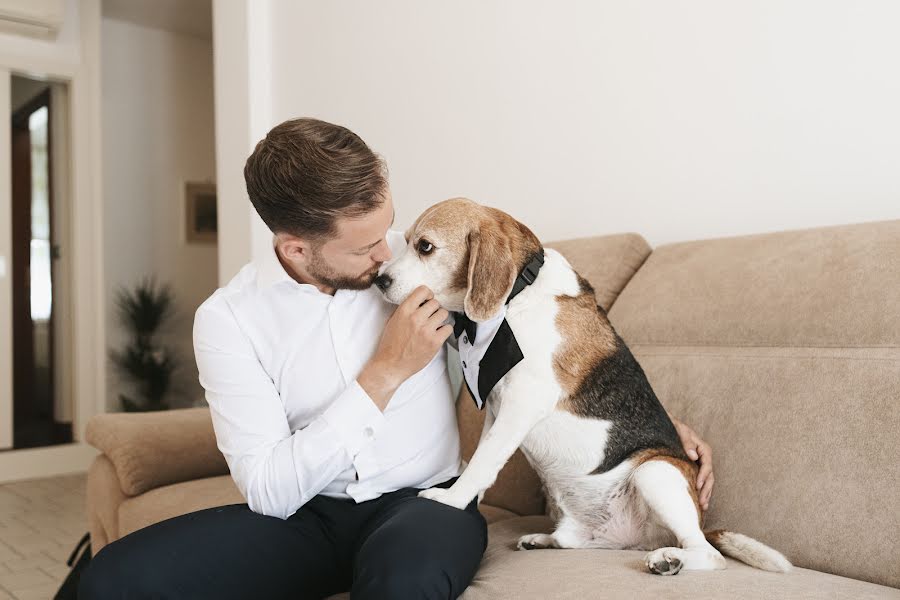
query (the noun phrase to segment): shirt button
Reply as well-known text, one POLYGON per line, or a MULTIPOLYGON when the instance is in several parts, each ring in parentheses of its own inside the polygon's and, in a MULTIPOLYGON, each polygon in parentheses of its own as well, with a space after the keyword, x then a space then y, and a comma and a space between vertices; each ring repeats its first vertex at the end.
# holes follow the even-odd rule
POLYGON ((467 368, 467 365, 465 361, 462 361, 462 365, 464 369, 467 368))
POLYGON ((364 435, 368 438, 372 438, 374 434, 374 431, 372 427, 366 427, 363 431, 364 435))
POLYGON ((463 340, 464 343, 468 344, 469 342, 467 335, 464 335, 463 340))

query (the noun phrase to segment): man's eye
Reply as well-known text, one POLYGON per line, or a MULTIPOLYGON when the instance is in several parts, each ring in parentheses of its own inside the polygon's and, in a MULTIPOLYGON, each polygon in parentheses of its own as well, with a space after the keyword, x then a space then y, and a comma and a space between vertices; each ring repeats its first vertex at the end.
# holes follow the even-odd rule
POLYGON ((433 251, 434 247, 431 243, 424 239, 420 239, 417 244, 417 251, 421 254, 425 255, 429 254, 433 251))

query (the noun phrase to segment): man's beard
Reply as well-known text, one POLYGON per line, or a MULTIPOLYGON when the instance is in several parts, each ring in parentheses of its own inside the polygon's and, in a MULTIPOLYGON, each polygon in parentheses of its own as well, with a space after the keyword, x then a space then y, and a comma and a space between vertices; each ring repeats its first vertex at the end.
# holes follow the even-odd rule
POLYGON ((307 273, 318 282, 326 286, 334 289, 359 290, 364 290, 372 286, 381 265, 379 264, 371 271, 355 276, 349 276, 336 273, 334 269, 326 263, 319 252, 313 251, 310 261, 307 268, 307 273))

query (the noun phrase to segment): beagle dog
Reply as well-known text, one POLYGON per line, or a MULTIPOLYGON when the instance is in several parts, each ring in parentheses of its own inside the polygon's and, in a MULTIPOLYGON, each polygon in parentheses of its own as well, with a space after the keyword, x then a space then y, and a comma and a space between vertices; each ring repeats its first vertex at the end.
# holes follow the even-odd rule
POLYGON ((686 455, 671 421, 652 389, 642 369, 597 303, 593 289, 556 250, 544 249, 534 233, 506 213, 465 199, 451 199, 427 209, 406 233, 407 248, 375 281, 388 301, 400 304, 418 285, 427 285, 444 308, 455 313, 455 335, 467 384, 477 404, 486 409, 483 432, 474 455, 452 488, 423 490, 419 495, 461 509, 492 485, 502 467, 519 447, 537 472, 557 513, 554 533, 525 535, 518 540, 518 549, 563 548, 647 549, 646 566, 652 574, 675 575, 682 569, 712 570, 726 568, 724 554, 761 569, 786 573, 792 566, 784 556, 750 537, 727 531, 704 532, 695 481, 698 467, 686 455))

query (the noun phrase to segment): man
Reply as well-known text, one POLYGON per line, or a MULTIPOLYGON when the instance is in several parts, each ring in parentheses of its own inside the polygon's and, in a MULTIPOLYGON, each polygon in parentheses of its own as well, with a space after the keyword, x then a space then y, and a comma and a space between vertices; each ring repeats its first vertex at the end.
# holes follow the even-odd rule
MULTIPOLYGON (((195 351, 219 446, 247 503, 206 510, 171 519, 127 536, 100 551, 81 582, 84 598, 319 598, 350 589, 354 598, 455 598, 466 588, 476 571, 487 542, 486 525, 474 501, 463 511, 416 496, 420 489, 436 486, 449 487, 461 470, 457 425, 447 372, 444 343, 453 329, 444 323, 448 316, 424 286, 394 310, 371 285, 381 266, 406 245, 402 234, 390 230, 394 213, 384 162, 357 136, 345 128, 311 119, 296 119, 275 127, 257 146, 244 167, 248 196, 274 237, 272 250, 248 265, 197 310, 194 328, 195 351)), ((679 432, 693 458, 702 457, 705 500, 712 486, 710 449, 679 423, 679 432)))

